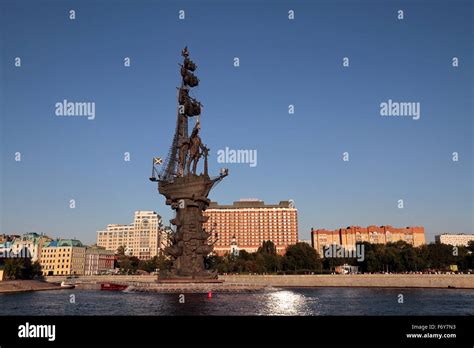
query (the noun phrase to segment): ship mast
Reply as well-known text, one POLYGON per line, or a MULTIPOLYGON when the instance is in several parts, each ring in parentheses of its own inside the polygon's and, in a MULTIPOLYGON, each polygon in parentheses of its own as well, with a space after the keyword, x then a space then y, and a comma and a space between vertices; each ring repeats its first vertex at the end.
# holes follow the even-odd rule
POLYGON ((181 77, 181 84, 178 90, 178 96, 177 119, 176 128, 172 144, 170 148, 162 170, 158 176, 160 180, 169 182, 173 181, 175 177, 181 177, 190 174, 186 166, 189 156, 188 152, 190 148, 190 140, 188 126, 188 118, 197 116, 196 127, 200 127, 198 118, 201 113, 201 103, 197 100, 189 95, 191 89, 199 85, 199 79, 192 73, 197 69, 197 65, 189 58, 189 52, 186 46, 181 53, 183 57, 183 62, 180 69, 181 77))

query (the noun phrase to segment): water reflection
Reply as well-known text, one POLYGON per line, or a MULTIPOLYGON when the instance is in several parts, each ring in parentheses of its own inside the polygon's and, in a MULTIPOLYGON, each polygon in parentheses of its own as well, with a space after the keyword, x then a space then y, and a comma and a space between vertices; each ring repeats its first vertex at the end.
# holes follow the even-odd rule
POLYGON ((288 290, 280 290, 282 291, 269 292, 265 298, 265 312, 260 314, 269 315, 306 315, 309 311, 307 300, 303 294, 288 290))

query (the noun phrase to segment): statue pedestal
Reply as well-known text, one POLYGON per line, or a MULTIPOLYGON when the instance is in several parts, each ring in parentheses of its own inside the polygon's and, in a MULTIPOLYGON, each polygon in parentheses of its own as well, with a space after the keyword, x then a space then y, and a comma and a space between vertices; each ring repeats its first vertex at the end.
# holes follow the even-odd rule
POLYGON ((207 221, 208 217, 203 216, 203 212, 208 206, 210 201, 207 197, 214 184, 222 178, 215 179, 211 179, 206 175, 187 175, 187 176, 175 178, 173 182, 165 182, 159 181, 158 188, 160 193, 166 197, 166 204, 171 206, 176 212, 175 216, 170 222, 176 226, 176 233, 172 236, 171 245, 165 249, 165 253, 173 258, 173 265, 171 269, 160 272, 159 281, 169 280, 183 282, 214 282, 217 278, 217 272, 205 269, 204 261, 205 257, 211 253, 213 248, 210 242, 211 234, 203 229, 203 223, 207 221))

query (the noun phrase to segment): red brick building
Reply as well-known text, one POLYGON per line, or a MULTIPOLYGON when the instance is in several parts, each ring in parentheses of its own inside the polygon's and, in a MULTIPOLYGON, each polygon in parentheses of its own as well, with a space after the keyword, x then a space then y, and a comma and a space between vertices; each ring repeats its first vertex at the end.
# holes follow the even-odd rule
POLYGON ((416 247, 425 243, 424 227, 417 227, 395 228, 389 225, 380 227, 371 225, 367 227, 353 226, 334 230, 316 229, 311 228, 311 237, 312 245, 322 256, 322 250, 325 245, 340 245, 348 249, 355 248, 356 242, 382 243, 395 242, 401 240, 406 242, 416 247))
POLYGON ((266 205, 263 201, 257 200, 242 200, 233 203, 232 205, 220 205, 216 202, 212 202, 207 210, 204 211, 204 215, 210 218, 203 224, 206 231, 218 234, 218 240, 214 247, 216 254, 220 255, 237 250, 245 250, 249 252, 255 252, 264 241, 270 240, 274 243, 279 254, 283 254, 287 246, 298 242, 298 235, 297 210, 292 201, 282 201, 278 204, 274 205, 266 205), (232 246, 234 238, 236 242, 232 246))

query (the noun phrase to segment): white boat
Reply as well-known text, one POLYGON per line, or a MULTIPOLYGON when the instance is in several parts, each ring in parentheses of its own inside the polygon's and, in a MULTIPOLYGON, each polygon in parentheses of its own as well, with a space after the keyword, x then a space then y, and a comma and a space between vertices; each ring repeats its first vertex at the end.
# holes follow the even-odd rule
POLYGON ((64 288, 73 288, 76 286, 73 284, 68 284, 64 281, 61 282, 61 287, 64 288))

